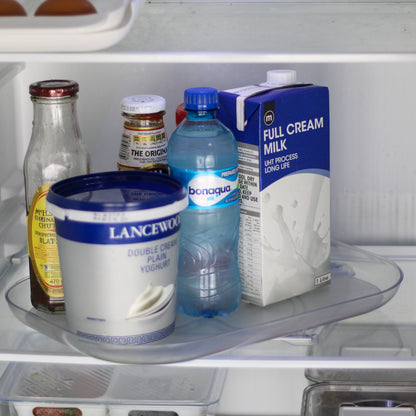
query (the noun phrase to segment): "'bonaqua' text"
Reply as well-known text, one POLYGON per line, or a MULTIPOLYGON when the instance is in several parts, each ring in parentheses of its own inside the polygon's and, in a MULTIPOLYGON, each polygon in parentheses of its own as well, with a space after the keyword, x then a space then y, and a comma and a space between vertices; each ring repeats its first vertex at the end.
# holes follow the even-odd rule
POLYGON ((180 226, 180 215, 161 221, 147 224, 135 225, 127 225, 120 228, 118 227, 109 227, 109 239, 132 239, 137 238, 150 237, 165 233, 166 232, 174 230, 180 226))
POLYGON ((267 155, 272 153, 276 153, 282 151, 287 150, 286 143, 285 134, 289 136, 296 134, 301 133, 307 132, 311 130, 316 130, 324 127, 324 117, 306 120, 293 123, 289 123, 286 127, 285 132, 281 126, 277 126, 269 129, 264 130, 263 135, 264 142, 269 142, 264 144, 264 154, 267 155))
POLYGON ((224 193, 230 193, 231 191, 231 187, 232 186, 228 185, 227 186, 212 188, 195 188, 190 186, 188 187, 188 191, 189 195, 220 195, 224 193))

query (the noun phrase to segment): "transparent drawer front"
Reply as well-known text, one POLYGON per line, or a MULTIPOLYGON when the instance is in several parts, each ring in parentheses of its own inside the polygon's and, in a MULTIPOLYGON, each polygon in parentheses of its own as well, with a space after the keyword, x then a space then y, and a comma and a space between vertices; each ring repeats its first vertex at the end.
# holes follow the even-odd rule
POLYGON ((364 359, 363 368, 315 368, 307 369, 305 373, 306 377, 313 382, 362 383, 373 383, 381 381, 385 383, 416 383, 416 373, 414 369, 408 368, 390 369, 366 368, 365 363, 378 358, 382 360, 414 360, 416 348, 416 334, 414 325, 374 324, 369 323, 363 324, 341 322, 326 326, 318 337, 324 341, 311 346, 309 354, 314 357, 330 357, 337 356, 344 360, 364 359))
POLYGON ((48 416, 55 415, 76 416, 87 415, 96 416, 107 415, 120 416, 125 415, 152 414, 160 412, 173 412, 179 415, 197 415, 206 414, 208 409, 216 405, 221 395, 226 374, 225 370, 190 368, 172 368, 148 366, 98 366, 34 363, 22 363, 18 364, 10 364, 3 377, 0 387, 0 399, 10 401, 11 413, 20 416, 48 416))
POLYGON ((415 415, 416 403, 416 385, 360 384, 333 384, 323 383, 308 387, 304 392, 302 410, 302 416, 394 416, 415 415))

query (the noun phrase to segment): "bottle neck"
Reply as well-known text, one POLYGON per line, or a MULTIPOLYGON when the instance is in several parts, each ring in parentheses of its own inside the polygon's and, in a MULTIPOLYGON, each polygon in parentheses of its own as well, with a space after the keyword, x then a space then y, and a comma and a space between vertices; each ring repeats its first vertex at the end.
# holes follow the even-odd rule
POLYGON ((33 117, 33 134, 34 136, 54 134, 57 140, 61 137, 67 139, 71 137, 80 138, 76 107, 76 97, 68 97, 56 99, 48 99, 36 97, 32 97, 33 107, 34 112, 33 117), (63 134, 56 134, 57 131, 63 134))
POLYGON ((186 110, 187 112, 187 119, 193 121, 199 121, 212 120, 216 119, 216 109, 212 110, 207 110, 203 111, 193 110, 186 110))

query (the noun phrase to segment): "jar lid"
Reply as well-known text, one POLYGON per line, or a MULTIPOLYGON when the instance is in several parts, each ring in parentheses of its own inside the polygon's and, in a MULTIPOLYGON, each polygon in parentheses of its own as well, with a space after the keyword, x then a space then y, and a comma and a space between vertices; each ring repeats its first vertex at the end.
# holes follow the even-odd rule
POLYGON ((33 83, 30 85, 29 90, 31 96, 40 97, 49 97, 53 98, 66 97, 70 97, 74 96, 78 93, 79 89, 79 85, 77 82, 70 80, 46 80, 33 83))
POLYGON ((184 97, 184 106, 185 110, 194 110, 199 111, 214 110, 218 108, 218 97, 217 90, 213 88, 207 87, 198 87, 185 90, 184 97))
POLYGON ((47 196, 47 201, 60 208, 83 211, 108 212, 116 212, 144 210, 165 206, 177 202, 187 204, 187 193, 182 184, 176 179, 168 175, 154 172, 138 171, 110 171, 73 177, 59 181, 52 185, 47 196))
POLYGON ((155 95, 135 95, 126 97, 122 100, 121 105, 122 112, 132 114, 151 114, 163 111, 166 109, 166 101, 163 97, 155 95))

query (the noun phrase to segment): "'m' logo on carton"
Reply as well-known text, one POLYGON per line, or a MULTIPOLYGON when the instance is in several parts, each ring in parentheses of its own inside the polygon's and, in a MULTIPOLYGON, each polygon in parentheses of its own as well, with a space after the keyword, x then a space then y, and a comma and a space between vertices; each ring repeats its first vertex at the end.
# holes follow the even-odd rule
POLYGON ((269 126, 273 124, 275 117, 275 111, 274 113, 275 107, 275 102, 273 101, 269 101, 271 102, 266 102, 264 105, 264 124, 267 126, 269 126))

